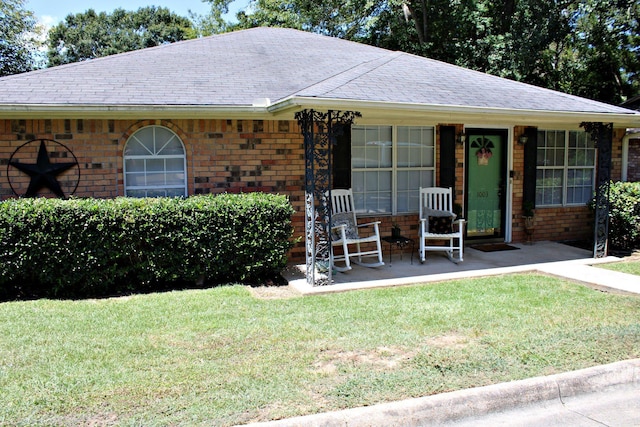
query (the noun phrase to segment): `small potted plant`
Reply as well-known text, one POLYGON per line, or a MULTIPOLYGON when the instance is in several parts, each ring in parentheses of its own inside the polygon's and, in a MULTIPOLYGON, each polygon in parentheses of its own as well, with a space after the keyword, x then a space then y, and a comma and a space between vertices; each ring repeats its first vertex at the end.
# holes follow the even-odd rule
POLYGON ((401 230, 399 225, 397 222, 393 222, 392 225, 392 237, 395 238, 399 238, 401 235, 401 230))
POLYGON ((523 204, 523 214, 525 231, 530 240, 533 233, 535 229, 535 211, 533 202, 528 201, 523 204))

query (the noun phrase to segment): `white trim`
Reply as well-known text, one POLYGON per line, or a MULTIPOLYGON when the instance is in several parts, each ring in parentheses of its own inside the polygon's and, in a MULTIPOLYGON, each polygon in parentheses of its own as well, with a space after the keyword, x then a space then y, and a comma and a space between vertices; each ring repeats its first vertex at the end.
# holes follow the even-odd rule
POLYGON ((540 127, 552 125, 571 124, 576 125, 584 121, 613 123, 615 128, 640 128, 640 113, 619 113, 515 109, 453 105, 426 104, 383 101, 370 101, 292 96, 270 104, 242 105, 125 105, 65 104, 0 104, 0 115, 6 118, 81 118, 125 119, 154 117, 158 119, 207 118, 271 119, 278 118, 287 118, 291 120, 294 112, 309 108, 360 111, 364 116, 379 120, 407 120, 422 119, 422 123, 427 121, 450 123, 478 122, 497 125, 506 121, 540 127))
MULTIPOLYGON (((597 149, 594 142, 594 164, 590 166, 569 166, 569 153, 571 149, 569 145, 571 132, 585 135, 591 137, 585 130, 565 129, 538 129, 537 132, 544 132, 545 136, 549 132, 562 132, 564 135, 564 141, 563 150, 564 152, 562 165, 544 166, 541 167, 536 164, 536 171, 541 170, 557 170, 562 171, 562 199, 560 204, 555 203, 535 205, 542 208, 557 207, 572 207, 585 205, 588 202, 568 203, 568 175, 570 170, 591 170, 592 186, 592 191, 595 190, 596 182, 597 154, 597 149)), ((537 200, 538 188, 536 184, 536 198, 537 200)), ((538 149, 541 149, 540 141, 538 141, 538 149)))
POLYGON ((289 109, 298 109, 313 108, 349 110, 359 110, 365 117, 365 113, 377 118, 381 112, 388 118, 395 114, 400 118, 409 119, 408 114, 413 113, 420 115, 429 114, 428 118, 439 122, 445 120, 458 123, 475 121, 498 126, 496 121, 522 123, 532 126, 545 123, 549 124, 553 123, 578 124, 587 121, 614 123, 614 127, 640 127, 640 113, 618 113, 538 110, 520 109, 522 110, 491 107, 479 107, 456 105, 445 105, 391 102, 387 101, 369 101, 306 97, 293 96, 273 104, 266 109, 270 112, 274 113, 289 109))
MULTIPOLYGON (((133 192, 143 190, 145 191, 179 189, 183 190, 183 197, 188 196, 187 162, 186 160, 187 156, 186 148, 182 140, 174 131, 167 127, 160 125, 149 125, 137 129, 127 140, 124 145, 122 153, 123 167, 123 174, 124 192, 125 196, 129 196, 128 191, 133 192), (183 180, 182 184, 148 185, 141 186, 127 185, 127 160, 141 160, 145 161, 145 166, 147 160, 156 160, 159 159, 182 159, 183 167, 183 180), (182 154, 160 155, 150 152, 144 141, 140 140, 136 135, 140 132, 153 127, 153 139, 155 151, 162 151, 167 145, 167 144, 175 139, 179 143, 182 148, 182 154), (142 155, 124 155, 128 145, 133 139, 137 142, 146 150, 150 153, 142 155), (165 141, 159 141, 164 144, 159 148, 155 147, 156 137, 156 130, 158 127, 167 131, 172 135, 165 141)), ((145 169, 144 171, 129 172, 133 174, 140 174, 146 177, 148 173, 145 169)), ((167 172, 165 164, 165 169, 161 172, 166 176, 167 172)))

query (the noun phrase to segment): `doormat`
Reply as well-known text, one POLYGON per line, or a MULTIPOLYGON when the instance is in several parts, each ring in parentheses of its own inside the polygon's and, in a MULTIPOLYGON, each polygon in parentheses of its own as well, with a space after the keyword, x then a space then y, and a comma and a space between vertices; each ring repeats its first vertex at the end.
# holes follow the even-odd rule
POLYGON ((470 245, 471 248, 485 252, 492 252, 501 251, 516 250, 520 249, 520 248, 503 243, 489 243, 487 244, 482 244, 470 245))

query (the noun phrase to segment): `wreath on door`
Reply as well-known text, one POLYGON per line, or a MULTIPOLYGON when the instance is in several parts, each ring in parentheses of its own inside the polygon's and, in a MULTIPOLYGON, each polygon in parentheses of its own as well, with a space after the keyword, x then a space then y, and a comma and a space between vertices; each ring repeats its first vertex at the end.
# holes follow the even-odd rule
POLYGON ((493 154, 491 149, 495 147, 492 141, 484 137, 479 137, 472 141, 470 145, 473 148, 477 148, 475 154, 479 165, 488 165, 489 160, 493 154))

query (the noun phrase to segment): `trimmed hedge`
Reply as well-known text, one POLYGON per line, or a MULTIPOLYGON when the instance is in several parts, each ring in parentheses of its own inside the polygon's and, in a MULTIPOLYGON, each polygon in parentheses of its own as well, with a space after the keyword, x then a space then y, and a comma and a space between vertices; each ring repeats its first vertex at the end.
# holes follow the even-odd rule
POLYGON ((611 247, 615 249, 630 250, 640 248, 640 183, 636 182, 611 182, 610 187, 609 233, 609 243, 611 247))
POLYGON ((239 282, 256 283, 276 276, 286 264, 288 251, 293 245, 291 220, 293 209, 285 196, 257 193, 244 194, 225 194, 214 196, 193 196, 185 199, 167 198, 70 199, 66 200, 41 198, 8 200, 0 203, 0 299, 53 297, 60 298, 87 298, 177 288, 198 283, 211 284, 239 282))

